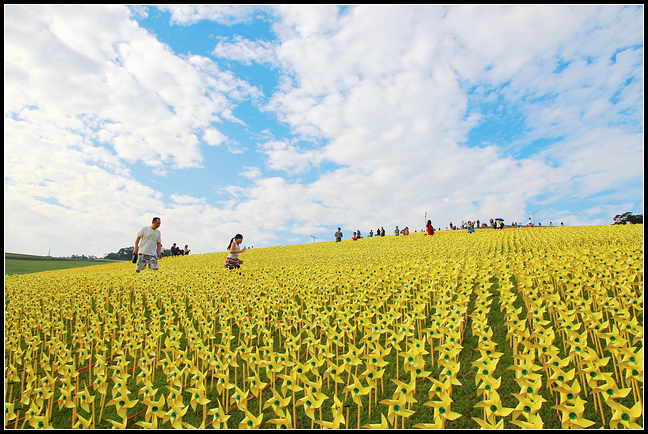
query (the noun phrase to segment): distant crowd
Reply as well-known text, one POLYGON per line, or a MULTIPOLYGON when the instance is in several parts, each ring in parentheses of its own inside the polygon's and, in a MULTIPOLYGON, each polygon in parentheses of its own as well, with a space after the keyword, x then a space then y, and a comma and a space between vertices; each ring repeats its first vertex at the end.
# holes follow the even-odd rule
POLYGON ((186 244, 183 250, 181 247, 176 246, 176 243, 174 243, 171 248, 171 257, 185 255, 189 255, 190 250, 186 244))
MULTIPOLYGON (((469 233, 473 233, 475 228, 481 228, 491 227, 494 229, 504 229, 505 227, 504 220, 500 218, 491 218, 488 224, 479 220, 473 221, 461 222, 461 225, 453 225, 452 221, 445 229, 448 230, 467 230, 469 233)), ((369 230, 368 237, 381 236, 385 236, 385 232, 384 227, 379 227, 374 234, 374 230, 369 230)), ((409 226, 401 229, 397 226, 395 226, 394 235, 409 235, 410 233, 409 226)), ((430 219, 425 229, 421 229, 421 232, 427 232, 428 235, 434 235, 434 229, 431 225, 430 219)), ((334 235, 336 242, 340 242, 344 235, 339 227, 334 235)), ((357 240, 363 238, 361 231, 359 230, 353 232, 352 240, 357 240)), ((510 227, 517 228, 525 226, 517 222, 512 222, 510 227)), ((531 228, 535 226, 530 217, 526 226, 531 228)), ((549 227, 553 227, 553 222, 549 222, 549 227)), ((559 226, 565 226, 562 221, 559 226)), ((537 226, 541 227, 542 223, 538 223, 537 226)))

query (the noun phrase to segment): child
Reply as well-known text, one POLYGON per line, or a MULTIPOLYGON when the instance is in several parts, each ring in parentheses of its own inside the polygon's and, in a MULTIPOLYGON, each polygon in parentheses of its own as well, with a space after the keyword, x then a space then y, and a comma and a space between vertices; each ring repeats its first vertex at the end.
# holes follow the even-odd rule
POLYGON ((240 245, 243 241, 243 237, 241 234, 237 234, 234 238, 232 238, 228 246, 228 251, 230 252, 226 259, 224 267, 231 270, 235 268, 240 270, 240 266, 243 262, 238 258, 238 255, 246 250, 246 248, 241 249, 240 245))

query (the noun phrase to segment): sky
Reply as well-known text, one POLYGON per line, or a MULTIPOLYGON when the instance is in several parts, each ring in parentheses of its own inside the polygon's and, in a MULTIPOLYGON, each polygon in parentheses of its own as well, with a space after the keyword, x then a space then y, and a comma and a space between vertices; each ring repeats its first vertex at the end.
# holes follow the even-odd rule
POLYGON ((158 215, 163 246, 188 245, 192 254, 223 252, 234 234, 244 234, 244 246, 262 247, 331 241, 338 226, 348 240, 357 229, 365 235, 381 226, 391 235, 396 225, 420 231, 428 218, 437 229, 470 220, 500 218, 510 222, 576 225, 612 224, 614 215, 628 211, 643 215, 644 133, 644 6, 548 6, 328 5, 242 6, 4 5, 4 228, 6 253, 101 256, 135 244, 136 233, 158 215))

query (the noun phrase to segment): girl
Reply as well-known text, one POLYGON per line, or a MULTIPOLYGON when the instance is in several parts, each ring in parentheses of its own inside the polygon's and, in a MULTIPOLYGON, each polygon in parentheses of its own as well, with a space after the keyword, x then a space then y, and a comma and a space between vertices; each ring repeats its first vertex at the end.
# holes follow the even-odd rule
POLYGON ((243 237, 241 234, 237 234, 234 238, 231 239, 227 249, 230 252, 226 259, 224 267, 231 270, 235 268, 240 269, 240 265, 243 263, 238 257, 238 255, 246 250, 246 248, 241 249, 240 245, 243 241, 243 237))
POLYGON ((432 224, 431 225, 431 220, 428 220, 427 223, 426 227, 427 231, 427 235, 434 235, 434 230, 432 224))

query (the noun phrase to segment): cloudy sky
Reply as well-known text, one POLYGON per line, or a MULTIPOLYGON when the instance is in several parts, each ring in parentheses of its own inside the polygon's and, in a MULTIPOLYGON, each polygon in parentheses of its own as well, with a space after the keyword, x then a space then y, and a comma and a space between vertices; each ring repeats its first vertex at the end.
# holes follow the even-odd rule
POLYGON ((164 246, 188 244, 193 253, 223 252, 234 233, 245 234, 244 245, 261 247, 330 240, 339 225, 348 239, 357 228, 365 233, 382 225, 390 235, 396 225, 421 230, 426 214, 436 228, 467 220, 496 218, 525 223, 533 211, 536 222, 573 225, 610 224, 615 214, 630 211, 643 214, 644 6, 275 6, 35 6, 5 5, 4 62, 5 251, 60 256, 76 254, 101 255, 134 244, 137 231, 159 215, 164 246))

